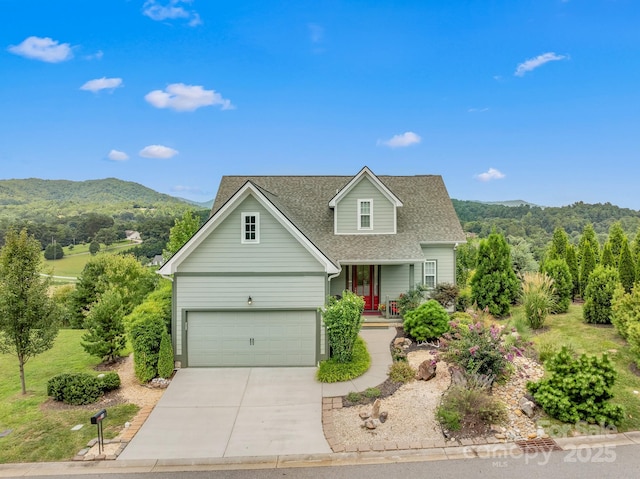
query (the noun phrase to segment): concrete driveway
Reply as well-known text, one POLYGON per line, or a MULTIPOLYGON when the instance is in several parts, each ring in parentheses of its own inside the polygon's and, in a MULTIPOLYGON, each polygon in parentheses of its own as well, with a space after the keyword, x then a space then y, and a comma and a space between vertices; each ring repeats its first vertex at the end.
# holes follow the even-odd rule
POLYGON ((322 387, 314 378, 316 368, 186 368, 178 371, 168 388, 142 427, 117 459, 152 459, 207 458, 327 453, 331 451, 324 437, 322 426, 322 387))

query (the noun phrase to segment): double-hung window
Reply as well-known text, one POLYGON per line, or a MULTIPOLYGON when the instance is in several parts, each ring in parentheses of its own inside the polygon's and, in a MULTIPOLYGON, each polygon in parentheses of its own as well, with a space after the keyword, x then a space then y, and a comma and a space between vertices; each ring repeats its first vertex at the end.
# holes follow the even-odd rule
POLYGON ((437 266, 437 262, 434 260, 427 260, 424 264, 424 285, 430 289, 435 288, 436 284, 437 266))
POLYGON ((358 230, 369 230, 373 229, 372 205, 373 199, 358 199, 358 230))
POLYGON ((259 213, 242 213, 242 222, 241 226, 242 230, 241 243, 249 244, 254 243, 260 243, 260 220, 259 213))

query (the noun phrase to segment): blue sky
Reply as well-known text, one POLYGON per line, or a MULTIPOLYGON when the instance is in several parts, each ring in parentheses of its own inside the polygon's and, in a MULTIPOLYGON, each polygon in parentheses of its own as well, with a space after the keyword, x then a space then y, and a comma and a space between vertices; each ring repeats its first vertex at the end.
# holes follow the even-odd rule
POLYGON ((489 201, 520 199, 548 206, 605 202, 640 210, 640 5, 632 0, 428 1, 292 1, 66 0, 60 1, 0 0, 4 20, 0 35, 0 178, 94 179, 112 177, 140 183, 161 192, 202 202, 213 197, 222 174, 356 174, 365 164, 378 174, 441 174, 453 198, 489 201))

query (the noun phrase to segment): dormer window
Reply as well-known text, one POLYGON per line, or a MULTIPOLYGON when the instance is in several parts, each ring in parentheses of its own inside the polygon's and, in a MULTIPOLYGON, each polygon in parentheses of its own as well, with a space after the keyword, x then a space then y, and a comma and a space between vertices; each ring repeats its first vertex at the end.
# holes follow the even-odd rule
POLYGON ((255 212, 241 214, 242 220, 241 226, 242 230, 241 243, 248 244, 259 243, 259 226, 260 220, 259 213, 255 212))
POLYGON ((372 212, 372 199, 358 199, 358 230, 369 230, 373 229, 372 212))

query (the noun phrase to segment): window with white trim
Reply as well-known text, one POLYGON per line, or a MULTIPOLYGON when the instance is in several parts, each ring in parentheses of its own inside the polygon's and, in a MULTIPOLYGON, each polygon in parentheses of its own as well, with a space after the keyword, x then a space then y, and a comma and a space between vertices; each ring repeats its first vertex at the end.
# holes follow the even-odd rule
POLYGON ((249 244, 254 243, 259 243, 260 236, 259 234, 260 220, 259 213, 255 212, 248 213, 242 213, 242 221, 241 226, 242 230, 241 243, 249 244))
POLYGON ((436 260, 427 260, 424 264, 424 285, 429 288, 435 288, 436 284, 437 264, 436 260))
POLYGON ((373 199, 358 199, 358 230, 369 230, 373 229, 372 206, 373 199))

